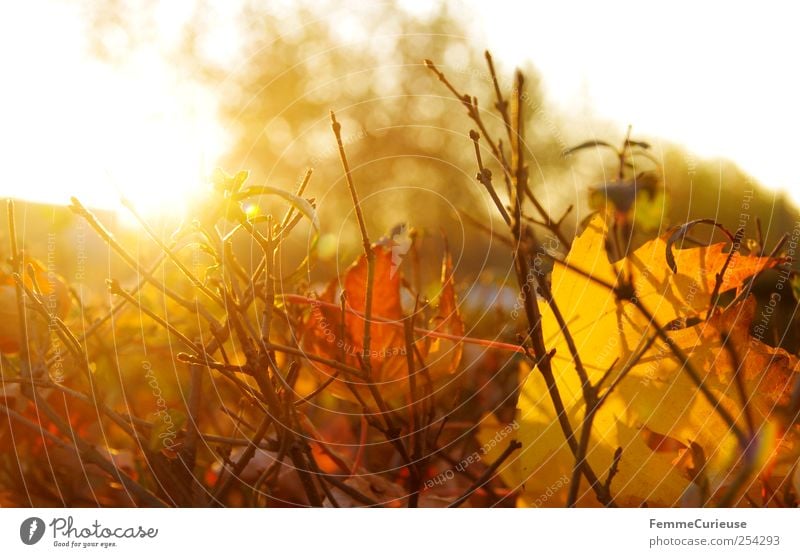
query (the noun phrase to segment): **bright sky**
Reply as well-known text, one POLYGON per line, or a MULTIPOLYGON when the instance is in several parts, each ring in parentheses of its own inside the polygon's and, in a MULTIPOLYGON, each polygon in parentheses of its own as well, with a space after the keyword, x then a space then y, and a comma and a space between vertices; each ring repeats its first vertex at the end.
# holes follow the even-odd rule
MULTIPOLYGON (((212 94, 174 74, 158 46, 139 48, 121 68, 94 60, 88 52, 87 25, 78 8, 55 0, 37 0, 28 2, 5 3, 0 10, 0 56, 4 75, 0 98, 0 156, 5 162, 0 187, 0 195, 57 203, 68 203, 72 194, 88 204, 105 208, 118 207, 121 193, 146 211, 161 210, 171 212, 185 200, 185 192, 199 187, 225 144, 212 94)), ((169 13, 163 18, 174 26, 181 14, 169 13)))
POLYGON ((800 127, 800 75, 798 71, 800 6, 787 2, 711 2, 689 1, 652 2, 608 0, 596 1, 519 2, 471 0, 488 30, 488 40, 495 57, 515 63, 529 57, 541 72, 548 99, 570 114, 593 114, 617 123, 622 130, 632 123, 636 132, 679 142, 701 156, 722 156, 730 159, 768 187, 786 190, 795 202, 800 204, 800 166, 795 159, 800 127))
MULTIPOLYGON (((542 74, 548 99, 567 114, 586 115, 587 111, 624 127, 633 122, 636 131, 682 143, 702 156, 720 155, 733 160, 768 187, 785 189, 800 204, 800 170, 794 151, 800 131, 800 82, 797 65, 800 42, 795 11, 791 4, 713 3, 579 2, 525 2, 465 0, 474 8, 495 57, 511 64, 530 58, 542 74)), ((180 206, 186 192, 198 189, 226 144, 225 134, 215 116, 214 94, 175 74, 162 53, 169 45, 142 47, 120 68, 94 61, 87 52, 86 24, 79 10, 55 0, 5 3, 0 10, 0 57, 4 75, 0 98, 0 156, 4 162, 0 195, 66 203, 71 194, 94 206, 115 207, 121 192, 145 210, 172 211, 180 206)), ((163 1, 159 19, 166 37, 191 13, 186 3, 163 1)), ((230 49, 230 41, 220 40, 219 47, 230 49)))

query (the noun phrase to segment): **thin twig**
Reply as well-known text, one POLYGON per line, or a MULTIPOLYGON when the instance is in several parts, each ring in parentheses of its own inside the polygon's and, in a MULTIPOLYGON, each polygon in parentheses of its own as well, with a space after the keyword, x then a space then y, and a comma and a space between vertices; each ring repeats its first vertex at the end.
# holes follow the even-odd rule
POLYGON ((719 303, 717 299, 724 280, 724 276, 732 260, 737 254, 745 231, 744 228, 739 228, 735 233, 733 242, 730 250, 721 269, 715 276, 715 284, 710 298, 711 304, 706 315, 706 321, 710 318, 719 303))
POLYGON ((498 457, 470 487, 457 499, 448 505, 449 508, 455 508, 460 506, 476 491, 484 485, 488 483, 498 469, 514 452, 522 447, 523 444, 513 439, 508 446, 498 457))

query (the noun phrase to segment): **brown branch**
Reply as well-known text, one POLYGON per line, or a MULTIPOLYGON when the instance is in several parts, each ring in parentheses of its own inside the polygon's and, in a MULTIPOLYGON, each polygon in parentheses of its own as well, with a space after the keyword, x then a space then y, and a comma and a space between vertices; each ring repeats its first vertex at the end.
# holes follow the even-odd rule
POLYGON ((79 460, 91 462, 96 465, 113 478, 117 479, 125 488, 140 498, 142 502, 154 507, 167 507, 166 503, 161 499, 128 475, 117 468, 114 464, 103 457, 95 448, 83 441, 59 418, 48 404, 39 397, 37 405, 44 410, 50 420, 54 422, 63 434, 71 434, 74 445, 64 441, 43 427, 4 405, 0 403, 0 411, 27 427, 35 431, 59 447, 70 452, 74 452, 79 460))
POLYGON ((188 301, 154 277, 152 272, 148 272, 116 239, 105 227, 94 214, 73 197, 70 209, 85 219, 95 231, 119 256, 130 268, 139 274, 148 282, 189 312, 197 312, 214 327, 219 326, 216 319, 202 305, 188 301))
POLYGON ((734 383, 741 401, 742 407, 749 435, 752 439, 756 432, 755 421, 750 403, 749 397, 746 391, 743 374, 744 374, 743 365, 739 358, 734 345, 730 340, 730 333, 722 333, 721 336, 723 348, 728 352, 733 362, 733 371, 734 383))
POLYGON ((180 259, 170 246, 167 245, 153 230, 147 222, 127 199, 123 198, 122 205, 127 208, 148 235, 158 246, 161 250, 163 254, 167 255, 169 258, 197 289, 202 292, 213 301, 224 308, 225 304, 223 300, 213 292, 198 278, 192 273, 180 259))
POLYGON ((717 299, 724 280, 724 276, 734 256, 738 254, 738 250, 745 231, 744 228, 739 228, 735 233, 730 252, 729 252, 721 269, 715 276, 715 284, 710 297, 711 303, 706 315, 706 321, 710 318, 719 303, 717 299))
POLYGON ((242 454, 224 480, 214 491, 211 499, 218 500, 222 500, 233 483, 239 476, 255 455, 259 445, 266 435, 273 421, 271 416, 267 415, 263 417, 257 430, 242 454))
MULTIPOLYGON (((22 375, 34 379, 32 366, 31 368, 29 355, 27 313, 26 313, 22 287, 20 283, 16 281, 15 285, 17 314, 20 338, 19 343, 20 358, 22 371, 22 375)), ((14 271, 18 276, 22 276, 22 257, 18 250, 17 244, 14 202, 10 198, 7 202, 7 213, 9 233, 10 251, 11 260, 14 271)))
POLYGON ((495 473, 499 468, 514 452, 522 447, 521 443, 513 439, 509 445, 472 485, 457 499, 447 506, 450 508, 455 508, 460 506, 476 491, 489 482, 495 473))

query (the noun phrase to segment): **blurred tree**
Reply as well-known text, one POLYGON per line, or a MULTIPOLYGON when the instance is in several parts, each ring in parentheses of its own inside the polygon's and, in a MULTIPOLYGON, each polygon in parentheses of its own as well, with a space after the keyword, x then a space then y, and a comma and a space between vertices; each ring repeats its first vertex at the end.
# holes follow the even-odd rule
MULTIPOLYGON (((495 218, 489 198, 474 178, 476 167, 468 131, 472 126, 460 101, 450 94, 423 65, 424 58, 432 59, 460 92, 477 96, 488 128, 496 139, 502 138, 502 124, 493 108, 496 98, 482 53, 480 29, 460 4, 443 1, 416 12, 386 2, 355 6, 340 2, 263 3, 246 1, 227 3, 199 2, 175 14, 162 3, 110 1, 86 5, 92 21, 96 54, 119 63, 139 45, 159 42, 179 75, 206 84, 219 100, 220 117, 230 135, 230 148, 219 161, 228 170, 250 169, 253 183, 266 183, 287 189, 296 189, 309 166, 315 170, 307 194, 317 199, 323 231, 317 251, 326 275, 337 261, 349 260, 358 252, 357 231, 329 122, 329 110, 334 109, 343 125, 344 140, 373 240, 403 221, 421 230, 426 253, 441 247, 437 237, 441 228, 450 238, 458 266, 473 277, 485 267, 507 270, 510 259, 485 232, 475 229, 474 220, 490 227, 495 218), (165 21, 172 21, 179 31, 158 38, 165 21)), ((778 194, 765 191, 728 162, 698 160, 676 146, 655 144, 668 200, 660 229, 700 216, 716 218, 736 230, 742 208, 750 213, 747 234, 755 237, 755 215, 761 216, 766 239, 773 242, 795 219, 795 210, 778 194)), ((566 224, 567 233, 589 213, 587 189, 603 180, 616 161, 599 157, 561 157, 561 151, 584 137, 564 138, 576 118, 553 111, 544 100, 536 70, 528 65, 525 97, 531 182, 543 205, 557 216, 569 205, 576 205, 566 224)), ((497 60, 498 72, 506 96, 511 88, 511 70, 497 60)), ((611 142, 620 132, 592 121, 592 130, 608 129, 611 142)), ((296 260, 307 246, 295 242, 296 260)), ((273 207, 266 203, 260 209, 269 212, 273 207)))
MULTIPOLYGON (((172 53, 178 71, 208 84, 220 100, 220 116, 231 136, 231 148, 219 161, 227 170, 250 169, 253 183, 267 183, 294 190, 309 166, 315 170, 307 194, 317 199, 323 231, 318 250, 321 260, 349 260, 358 250, 357 231, 330 126, 329 111, 334 109, 343 126, 343 137, 373 240, 403 221, 423 232, 421 241, 435 243, 440 251, 439 230, 445 231, 462 266, 478 270, 487 263, 508 265, 508 255, 490 249, 486 236, 458 215, 488 224, 494 219, 490 200, 474 177, 476 169, 472 144, 467 134, 471 126, 460 101, 445 91, 423 64, 425 57, 434 60, 461 92, 478 96, 491 132, 500 139, 503 125, 493 113, 494 93, 483 55, 465 13, 446 3, 438 3, 424 13, 413 13, 387 3, 362 5, 300 3, 291 7, 244 2, 235 17, 236 63, 220 59, 216 50, 230 48, 220 36, 215 10, 200 3, 184 25, 181 42, 172 53), (464 245, 483 247, 465 251, 464 245), (350 252, 337 255, 337 247, 350 252)), ((562 147, 551 121, 538 118, 543 97, 534 71, 526 84, 529 136, 535 139, 530 157, 535 183, 547 180, 547 166, 567 167, 559 156, 562 147)), ((108 43, 125 27, 126 43, 150 39, 156 13, 129 18, 119 13, 132 8, 113 3, 93 7, 97 54, 110 57, 108 43)), ((551 194, 562 188, 548 188, 544 204, 560 210, 574 200, 551 194)), ((510 91, 511 71, 498 62, 503 87, 510 91)))

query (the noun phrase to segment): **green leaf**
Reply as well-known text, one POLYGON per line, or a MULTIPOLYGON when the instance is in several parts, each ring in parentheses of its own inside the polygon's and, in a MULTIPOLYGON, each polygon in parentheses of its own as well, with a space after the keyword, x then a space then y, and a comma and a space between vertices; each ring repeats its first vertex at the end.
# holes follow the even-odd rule
POLYGON ((239 201, 253 196, 266 195, 276 195, 286 200, 299 211, 310 220, 316 231, 319 231, 320 227, 318 217, 314 208, 308 200, 278 188, 267 186, 251 186, 241 192, 236 194, 233 198, 239 201))

